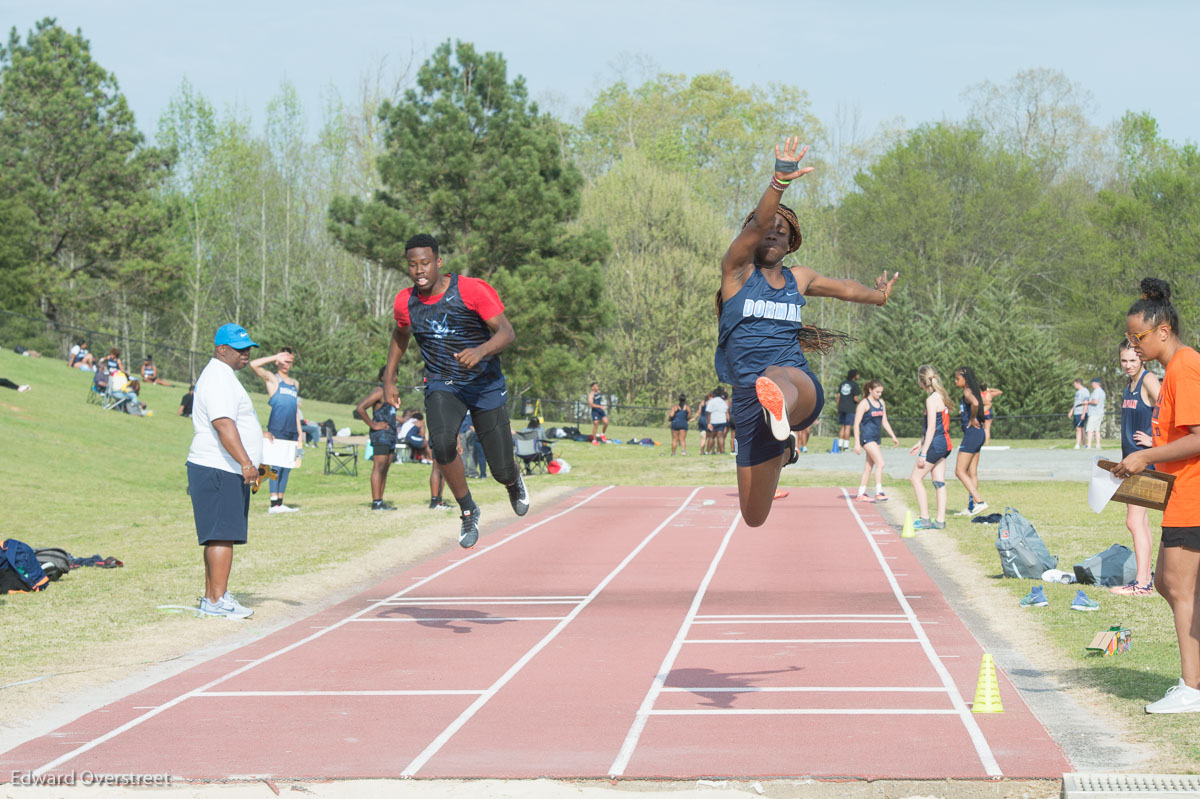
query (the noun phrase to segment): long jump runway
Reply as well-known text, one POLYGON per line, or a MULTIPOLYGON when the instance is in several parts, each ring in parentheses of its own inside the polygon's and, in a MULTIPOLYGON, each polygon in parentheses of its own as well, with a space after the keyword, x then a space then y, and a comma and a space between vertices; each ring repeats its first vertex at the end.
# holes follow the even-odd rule
POLYGON ((837 488, 792 489, 762 528, 742 523, 730 488, 610 487, 584 490, 562 504, 485 531, 475 551, 451 550, 325 611, 162 682, 0 755, 0 774, 170 774, 176 778, 565 777, 682 778, 704 777, 1057 778, 1071 766, 1003 674, 999 675, 1003 714, 971 713, 982 651, 896 534, 871 507, 856 506, 837 488))

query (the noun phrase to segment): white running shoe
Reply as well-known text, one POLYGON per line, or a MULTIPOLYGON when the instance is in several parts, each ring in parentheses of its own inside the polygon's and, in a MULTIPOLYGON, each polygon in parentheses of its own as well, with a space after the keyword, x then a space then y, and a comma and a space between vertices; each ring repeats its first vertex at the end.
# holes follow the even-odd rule
POLYGON ((1187 686, 1181 678, 1177 684, 1169 689, 1163 698, 1145 706, 1145 712, 1149 714, 1187 713, 1200 712, 1200 690, 1187 686))
POLYGON ((280 504, 282 505, 268 507, 268 513, 272 513, 276 514, 281 513, 287 513, 298 512, 297 508, 292 507, 280 504))

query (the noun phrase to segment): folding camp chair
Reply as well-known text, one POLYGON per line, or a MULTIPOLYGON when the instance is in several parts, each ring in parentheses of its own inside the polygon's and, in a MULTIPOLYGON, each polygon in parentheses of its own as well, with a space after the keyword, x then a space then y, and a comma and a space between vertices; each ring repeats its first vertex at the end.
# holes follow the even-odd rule
POLYGON ((517 457, 523 465, 525 474, 532 474, 536 472, 545 472, 549 463, 553 458, 548 445, 544 444, 539 435, 540 431, 535 429, 520 430, 515 434, 514 441, 517 457))
POLYGON ((327 443, 324 474, 344 474, 357 477, 358 446, 354 444, 336 446, 332 436, 326 438, 327 443))

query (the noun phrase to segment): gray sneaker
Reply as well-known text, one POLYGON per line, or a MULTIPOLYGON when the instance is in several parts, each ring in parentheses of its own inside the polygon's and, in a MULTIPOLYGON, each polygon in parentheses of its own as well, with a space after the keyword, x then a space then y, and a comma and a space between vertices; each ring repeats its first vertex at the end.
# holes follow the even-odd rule
POLYGON ((933 520, 932 525, 933 529, 940 529, 938 530, 946 529, 946 521, 941 521, 933 520))
POLYGON ((478 506, 463 511, 460 517, 461 521, 461 525, 459 539, 460 546, 465 549, 470 549, 477 543, 479 535, 478 523, 481 512, 478 506))
POLYGON ((529 506, 529 496, 522 477, 518 474, 516 482, 506 487, 512 508, 517 516, 523 516, 528 512, 529 506))
POLYGON ((203 597, 199 598, 198 612, 203 616, 221 617, 235 619, 244 619, 253 614, 252 610, 241 605, 227 591, 218 602, 214 603, 203 597))

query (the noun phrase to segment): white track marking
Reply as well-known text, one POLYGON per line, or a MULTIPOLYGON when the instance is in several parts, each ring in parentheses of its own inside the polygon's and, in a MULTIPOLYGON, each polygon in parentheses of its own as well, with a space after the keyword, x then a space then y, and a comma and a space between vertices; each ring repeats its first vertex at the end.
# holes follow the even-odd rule
POLYGON ((484 690, 415 690, 372 690, 322 691, 318 690, 278 691, 206 691, 195 694, 196 697, 313 697, 328 696, 335 697, 372 696, 449 696, 482 694, 484 690))
POLYGON ((730 708, 728 709, 689 709, 669 710, 665 709, 649 711, 649 715, 658 716, 725 715, 954 715, 957 711, 950 709, 815 709, 810 708, 792 709, 744 709, 730 708))
POLYGON ((860 687, 834 686, 798 686, 776 687, 724 687, 666 687, 661 690, 665 693, 789 693, 795 692, 816 693, 832 692, 837 693, 861 693, 928 692, 945 693, 945 689, 940 686, 933 687, 879 686, 860 687))
MULTIPOLYGON (((300 647, 383 605, 377 603, 366 607, 356 613, 302 639, 268 654, 169 701, 61 755, 31 772, 33 776, 38 776, 116 737, 180 703, 253 668, 300 647)), ((397 598, 470 561, 496 549, 545 524, 563 516, 585 505, 612 488, 611 484, 597 491, 568 508, 530 525, 495 543, 458 560, 390 596, 389 600, 397 598)))
POLYGON ((585 600, 579 604, 543 638, 531 648, 449 725, 402 771, 401 777, 412 778, 449 740, 481 708, 595 599, 654 538, 688 507, 690 502, 701 489, 695 488, 677 509, 673 512, 648 535, 590 592, 585 600))
POLYGON ((400 599, 386 598, 377 602, 388 604, 402 603, 470 601, 548 601, 566 600, 581 601, 587 597, 581 595, 563 596, 554 595, 536 596, 467 596, 439 596, 435 597, 419 596, 407 596, 400 599))
POLYGON ((493 605, 566 605, 577 604, 579 600, 467 600, 443 601, 417 601, 385 601, 377 604, 381 607, 411 607, 432 606, 493 605))
POLYGON ((916 638, 818 638, 778 639, 766 638, 768 639, 688 639, 682 642, 686 644, 753 644, 776 643, 818 643, 823 644, 846 643, 870 643, 874 644, 893 643, 920 643, 920 639, 916 638))
MULTIPOLYGON (((834 620, 825 618, 813 619, 793 618, 795 619, 738 619, 698 620, 693 623, 699 625, 731 625, 754 624, 831 624, 834 620)), ((846 624, 908 624, 907 620, 903 619, 839 619, 835 621, 839 625, 846 624)))
POLYGON ((359 618, 350 620, 355 623, 399 623, 458 622, 476 622, 482 624, 489 624, 503 622, 532 621, 556 621, 566 618, 561 616, 549 617, 500 617, 485 616, 481 617, 420 617, 398 618, 359 618))
POLYGON ((887 579, 897 601, 908 618, 925 654, 939 677, 974 746, 982 765, 989 776, 1000 778, 1003 774, 986 739, 945 666, 938 657, 918 618, 905 597, 888 565, 884 559, 876 541, 872 538, 862 518, 846 490, 842 489, 843 498, 862 531, 887 579))
POLYGON ((663 687, 695 618, 720 561, 723 557, 733 533, 742 517, 739 511, 732 520, 697 590, 672 644, 661 663, 658 673, 652 682, 639 708, 629 731, 609 771, 610 776, 617 777, 622 775, 630 760, 646 724, 654 704, 663 687))
POLYGON ((747 619, 814 619, 831 620, 854 619, 907 619, 903 614, 758 614, 718 615, 709 614, 696 616, 695 619, 724 619, 728 620, 747 619))

